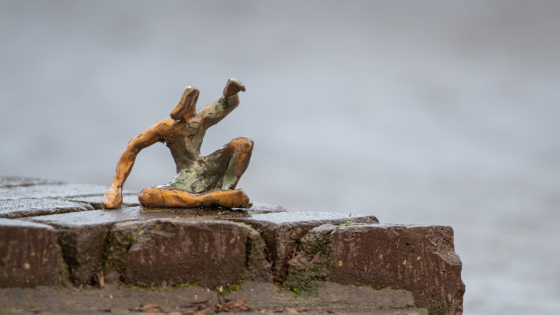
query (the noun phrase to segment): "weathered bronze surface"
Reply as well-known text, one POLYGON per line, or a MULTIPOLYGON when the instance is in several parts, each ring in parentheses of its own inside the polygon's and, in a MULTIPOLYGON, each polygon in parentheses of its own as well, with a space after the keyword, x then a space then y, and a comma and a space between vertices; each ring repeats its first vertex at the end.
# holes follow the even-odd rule
POLYGON ((132 169, 137 154, 143 149, 157 142, 163 142, 170 150, 176 164, 177 174, 168 184, 145 188, 138 197, 141 204, 146 207, 168 207, 181 208, 218 206, 229 208, 243 208, 248 206, 250 200, 243 189, 234 189, 249 164, 253 148, 253 141, 246 137, 236 138, 215 152, 205 157, 200 155, 200 150, 206 130, 219 122, 239 105, 238 92, 246 90, 243 84, 235 79, 229 79, 221 97, 216 101, 197 111, 196 106, 200 90, 187 85, 180 101, 168 118, 160 121, 149 129, 132 139, 119 160, 111 187, 105 194, 103 200, 104 206, 109 209, 117 208, 122 202, 122 187, 132 169))

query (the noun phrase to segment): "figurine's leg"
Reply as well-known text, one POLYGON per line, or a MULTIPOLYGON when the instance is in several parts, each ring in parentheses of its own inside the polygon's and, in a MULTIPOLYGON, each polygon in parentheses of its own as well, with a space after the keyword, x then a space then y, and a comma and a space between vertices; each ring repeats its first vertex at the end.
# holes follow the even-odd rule
POLYGON ((206 157, 206 159, 212 166, 207 169, 211 173, 213 169, 221 169, 223 173, 220 174, 221 180, 217 181, 219 185, 212 187, 223 190, 231 190, 236 188, 237 184, 247 168, 251 159, 254 143, 249 137, 241 137, 233 140, 219 150, 206 157))
POLYGON ((148 187, 141 192, 138 197, 141 204, 146 207, 152 207, 156 208, 161 207, 189 208, 200 207, 213 207, 238 208, 243 208, 247 207, 249 203, 249 199, 243 189, 222 191, 220 190, 211 191, 206 193, 197 194, 178 189, 158 187, 148 187))

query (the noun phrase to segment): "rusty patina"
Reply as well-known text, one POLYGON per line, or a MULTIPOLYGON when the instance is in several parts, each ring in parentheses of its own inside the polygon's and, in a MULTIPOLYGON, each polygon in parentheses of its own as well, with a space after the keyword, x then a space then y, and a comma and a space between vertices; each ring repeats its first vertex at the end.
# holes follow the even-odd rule
POLYGON ((221 97, 216 101, 196 111, 199 90, 190 86, 186 87, 180 101, 168 118, 162 120, 130 141, 118 163, 111 187, 104 195, 103 205, 110 210, 119 207, 122 202, 122 188, 131 171, 137 155, 141 150, 158 142, 163 142, 170 150, 176 164, 176 175, 168 184, 145 188, 138 197, 141 204, 146 207, 172 207, 181 208, 217 206, 231 208, 248 206, 250 200, 243 189, 236 189, 239 180, 249 165, 253 147, 253 141, 246 137, 236 138, 215 152, 207 156, 200 156, 200 150, 206 130, 219 122, 239 105, 238 92, 245 91, 244 85, 236 79, 229 79, 221 97))

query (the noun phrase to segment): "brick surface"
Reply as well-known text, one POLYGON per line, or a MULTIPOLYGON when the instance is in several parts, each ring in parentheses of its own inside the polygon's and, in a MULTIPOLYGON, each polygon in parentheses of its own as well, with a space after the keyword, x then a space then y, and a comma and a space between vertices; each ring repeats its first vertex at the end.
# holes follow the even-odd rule
POLYGON ((107 235, 112 225, 121 222, 144 219, 141 209, 139 208, 126 208, 108 211, 104 210, 95 210, 82 213, 73 213, 43 216, 33 218, 32 221, 49 225, 56 228, 58 236, 58 242, 62 249, 64 260, 68 265, 71 281, 76 284, 85 284, 92 283, 94 275, 101 270, 102 266, 101 260, 107 244, 107 235))
POLYGON ((155 219, 142 222, 130 222, 115 224, 111 236, 112 244, 109 257, 125 283, 142 286, 174 286, 183 284, 194 283, 210 288, 225 287, 235 284, 242 279, 246 260, 246 254, 247 230, 239 224, 225 221, 181 219, 155 219))
POLYGON ((273 274, 275 281, 283 281, 288 267, 287 262, 291 257, 298 241, 310 230, 318 226, 325 224, 332 224, 371 223, 378 223, 378 219, 375 216, 346 213, 330 212, 281 212, 283 213, 258 214, 248 218, 239 219, 259 231, 266 243, 272 262, 273 274))
POLYGON ((4 219, 0 219, 0 287, 30 287, 38 285, 50 285, 55 282, 58 274, 57 263, 58 248, 55 229, 47 225, 16 220, 4 219))
POLYGON ((465 287, 461 279, 462 264, 459 257, 454 251, 453 230, 448 226, 398 225, 359 225, 340 228, 336 228, 330 235, 330 276, 333 282, 342 284, 363 285, 370 285, 374 288, 379 289, 387 287, 412 291, 416 306, 428 309, 429 314, 443 314, 454 315, 462 313, 462 306, 465 287))

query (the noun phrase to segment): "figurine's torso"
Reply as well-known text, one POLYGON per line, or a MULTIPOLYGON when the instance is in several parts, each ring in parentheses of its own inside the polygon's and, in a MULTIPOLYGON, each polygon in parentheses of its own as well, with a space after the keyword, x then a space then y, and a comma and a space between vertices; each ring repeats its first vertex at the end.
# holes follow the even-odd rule
POLYGON ((224 161, 216 161, 216 152, 203 158, 200 154, 200 149, 207 129, 221 120, 235 108, 238 104, 228 105, 223 97, 217 101, 201 109, 187 119, 179 120, 175 120, 168 118, 160 122, 166 125, 165 130, 161 136, 161 141, 165 143, 170 150, 176 164, 177 172, 171 182, 163 186, 176 188, 197 193, 207 190, 214 186, 219 184, 224 161))
POLYGON ((200 150, 206 130, 199 116, 194 116, 193 118, 187 121, 173 121, 168 135, 164 138, 166 146, 169 147, 177 167, 177 172, 190 167, 201 159, 200 154, 200 150))

